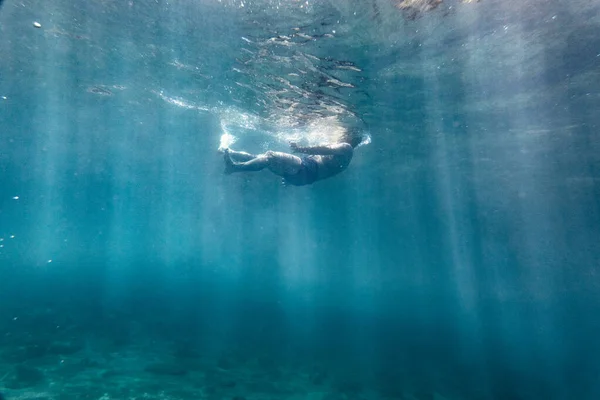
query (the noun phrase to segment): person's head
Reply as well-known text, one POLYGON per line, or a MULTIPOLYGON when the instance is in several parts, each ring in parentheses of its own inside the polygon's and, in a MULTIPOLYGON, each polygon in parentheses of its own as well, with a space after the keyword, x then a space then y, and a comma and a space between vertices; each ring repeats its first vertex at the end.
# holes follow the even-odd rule
POLYGON ((346 143, 351 145, 354 149, 355 148, 360 145, 363 141, 363 136, 359 131, 358 129, 347 129, 342 135, 340 139, 340 142, 346 143))

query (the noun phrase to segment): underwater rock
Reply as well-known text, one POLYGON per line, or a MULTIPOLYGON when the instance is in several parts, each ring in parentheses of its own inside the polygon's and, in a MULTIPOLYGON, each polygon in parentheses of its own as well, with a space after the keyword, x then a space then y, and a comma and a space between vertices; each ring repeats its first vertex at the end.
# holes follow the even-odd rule
POLYGON ((218 388, 216 386, 212 385, 205 385, 203 388, 205 394, 211 398, 219 392, 218 388))
POLYGON ((41 345, 31 345, 29 346, 19 347, 12 350, 6 351, 2 354, 2 358, 7 361, 13 363, 21 363, 29 360, 34 359, 40 358, 46 355, 48 350, 47 346, 41 345))
POLYGON ((413 393, 413 397, 414 397, 419 400, 435 400, 435 396, 433 393, 426 391, 420 390, 422 391, 417 391, 413 393))
POLYGON ((325 372, 321 371, 317 371, 313 373, 312 373, 309 378, 311 382, 313 384, 318 386, 324 384, 327 378, 327 374, 325 372))
POLYGON ((217 367, 223 370, 228 370, 232 369, 235 365, 235 363, 230 357, 226 356, 221 356, 217 362, 217 367))
POLYGON ((102 365, 99 362, 86 357, 80 360, 79 365, 82 369, 89 368, 98 368, 102 365))
POLYGON ((36 368, 26 366, 22 365, 17 365, 14 370, 13 380, 6 386, 12 389, 20 389, 29 387, 34 386, 38 384, 44 380, 44 375, 41 371, 36 368))
MULTIPOLYGON (((3 394, 1 392, 0 394, 0 400, 5 400, 5 398, 3 394)), ((1 5, 1 0, 0 3, 1 5)))
POLYGON ((353 396, 361 393, 364 389, 363 384, 359 382, 359 381, 348 376, 349 377, 339 377, 333 384, 336 390, 340 393, 353 396))
POLYGON ((39 369, 22 365, 15 366, 15 379, 20 380, 18 381, 37 383, 44 379, 44 375, 39 369))
POLYGON ((173 357, 184 360, 195 359, 201 358, 202 355, 196 350, 193 348, 193 344, 188 341, 181 341, 174 345, 173 353, 173 357))
POLYGON ((54 343, 47 348, 47 353, 54 355, 70 355, 74 354, 78 352, 82 349, 83 346, 66 343, 54 343))
POLYGON ((321 400, 343 400, 347 398, 346 395, 344 395, 340 393, 333 392, 329 392, 325 394, 324 394, 321 400))
POLYGON ((122 375, 121 372, 115 370, 109 369, 110 370, 106 370, 101 373, 101 377, 104 379, 109 379, 122 375))
POLYGON ((53 344, 34 344, 18 347, 8 351, 5 351, 0 358, 12 363, 22 363, 31 360, 41 358, 48 355, 60 355, 62 356, 75 354, 81 350, 83 346, 65 343, 57 343, 53 344))
POLYGON ((188 371, 184 369, 177 365, 169 364, 158 363, 156 364, 151 364, 145 367, 144 371, 155 374, 159 375, 178 376, 182 376, 186 375, 188 371))

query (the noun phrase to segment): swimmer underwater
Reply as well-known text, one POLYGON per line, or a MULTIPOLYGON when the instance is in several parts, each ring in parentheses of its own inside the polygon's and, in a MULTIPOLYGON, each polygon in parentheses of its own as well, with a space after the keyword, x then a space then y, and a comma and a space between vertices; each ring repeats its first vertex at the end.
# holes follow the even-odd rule
POLYGON ((320 180, 326 179, 338 174, 348 167, 353 157, 354 149, 363 142, 363 136, 354 131, 346 131, 337 143, 303 147, 293 142, 289 144, 293 153, 300 153, 304 156, 298 156, 289 153, 269 151, 258 155, 253 155, 245 152, 235 151, 228 148, 224 149, 225 173, 229 174, 239 172, 255 172, 267 168, 273 173, 283 178, 285 184, 299 186, 308 185, 320 180))

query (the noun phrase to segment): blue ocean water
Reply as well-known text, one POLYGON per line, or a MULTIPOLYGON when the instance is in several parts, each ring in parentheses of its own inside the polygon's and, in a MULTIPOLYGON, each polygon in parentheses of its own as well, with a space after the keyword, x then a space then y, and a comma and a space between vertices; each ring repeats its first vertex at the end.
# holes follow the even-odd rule
POLYGON ((600 2, 579 0, 518 1, 282 0, 158 0, 154 1, 8 0, 0 3, 0 394, 7 399, 161 399, 464 400, 600 399, 600 148, 600 2), (359 130, 366 138, 346 172, 303 188, 286 186, 270 172, 225 175, 220 146, 247 151, 286 150, 290 140, 316 144, 345 129, 359 130))

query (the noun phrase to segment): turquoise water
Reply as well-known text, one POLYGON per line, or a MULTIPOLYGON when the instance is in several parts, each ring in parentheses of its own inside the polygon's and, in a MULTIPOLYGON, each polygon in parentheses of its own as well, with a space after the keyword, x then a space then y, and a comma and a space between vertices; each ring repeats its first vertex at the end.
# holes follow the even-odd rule
POLYGON ((433 10, 399 9, 392 0, 255 1, 209 0, 152 1, 6 0, 0 9, 0 394, 10 399, 166 399, 463 400, 596 399, 600 397, 600 200, 600 3, 593 1, 445 1, 433 10), (368 142, 358 148, 348 171, 306 187, 287 187, 269 172, 225 175, 220 146, 249 151, 286 150, 289 140, 318 144, 348 126, 361 132, 368 142))

